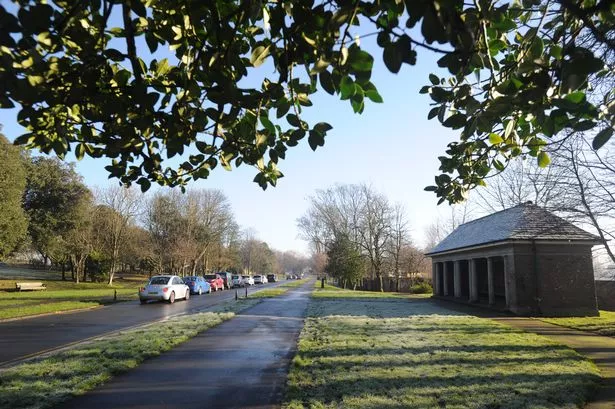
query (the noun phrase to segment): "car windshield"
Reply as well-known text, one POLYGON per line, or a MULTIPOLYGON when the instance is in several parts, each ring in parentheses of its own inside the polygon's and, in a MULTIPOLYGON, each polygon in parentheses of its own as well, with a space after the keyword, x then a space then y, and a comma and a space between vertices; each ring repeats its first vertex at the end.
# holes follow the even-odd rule
POLYGON ((261 276, 259 275, 255 275, 254 278, 256 279, 257 278, 261 278, 261 276))
POLYGON ((241 277, 237 276, 232 276, 232 279, 238 279, 241 277))
POLYGON ((188 277, 184 277, 183 280, 184 282, 189 281, 197 281, 198 278, 194 276, 186 276, 188 277))
POLYGON ((169 277, 153 277, 152 279, 151 277, 149 284, 152 285, 166 285, 169 281, 169 277))
POLYGON ((216 275, 205 275, 205 277, 204 275, 205 279, 215 279, 216 277, 216 275))
POLYGON ((249 276, 242 276, 243 279, 248 279, 251 277, 249 276))

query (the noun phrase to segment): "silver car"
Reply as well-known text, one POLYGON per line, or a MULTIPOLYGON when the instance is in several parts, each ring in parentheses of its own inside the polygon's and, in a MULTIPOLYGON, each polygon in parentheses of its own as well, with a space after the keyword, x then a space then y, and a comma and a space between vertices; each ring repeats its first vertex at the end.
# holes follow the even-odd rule
POLYGON ((153 276, 146 286, 139 289, 139 297, 141 304, 145 304, 149 300, 167 301, 172 304, 177 299, 183 299, 188 300, 190 296, 190 289, 179 276, 170 275, 153 276))
POLYGON ((255 285, 254 278, 253 280, 252 276, 246 275, 242 276, 242 277, 244 284, 244 285, 248 285, 252 286, 255 285))

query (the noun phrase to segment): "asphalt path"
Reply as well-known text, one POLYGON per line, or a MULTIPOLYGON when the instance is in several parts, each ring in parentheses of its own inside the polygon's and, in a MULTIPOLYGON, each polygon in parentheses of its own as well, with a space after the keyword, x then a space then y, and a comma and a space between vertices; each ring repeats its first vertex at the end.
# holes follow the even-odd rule
POLYGON ((279 297, 268 299, 216 327, 203 332, 195 337, 158 357, 148 360, 135 369, 116 377, 101 387, 67 402, 63 409, 149 409, 252 408, 278 408, 281 403, 290 362, 295 352, 298 335, 303 327, 305 314, 313 282, 312 281, 279 297))
MULTIPOLYGON (((178 300, 173 304, 162 302, 151 302, 141 306, 138 301, 121 302, 92 310, 63 314, 56 314, 4 322, 0 324, 0 367, 9 365, 13 362, 27 357, 110 332, 166 318, 175 315, 210 307, 234 298, 235 290, 226 290, 200 295, 192 295, 188 301, 178 300)), ((264 288, 270 288, 282 284, 282 282, 272 283, 247 288, 249 293, 264 288)), ((245 288, 238 289, 240 295, 245 295, 245 288)))

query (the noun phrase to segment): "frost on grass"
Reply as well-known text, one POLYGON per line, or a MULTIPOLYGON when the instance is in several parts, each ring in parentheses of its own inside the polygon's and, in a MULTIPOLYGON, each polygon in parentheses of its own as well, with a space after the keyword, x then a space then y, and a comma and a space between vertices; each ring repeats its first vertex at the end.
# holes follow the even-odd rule
POLYGON ((31 361, 0 372, 0 408, 23 409, 36 409, 51 408, 75 395, 82 394, 104 383, 114 375, 124 372, 137 366, 146 359, 160 354, 195 336, 201 332, 233 317, 234 313, 254 305, 259 300, 242 300, 236 303, 225 303, 215 307, 213 311, 194 314, 174 318, 137 329, 123 332, 87 343, 69 350, 63 351, 49 357, 31 361))
POLYGON ((493 321, 459 314, 420 300, 315 300, 310 303, 309 313, 289 375, 286 407, 291 408, 501 408, 576 408, 588 399, 599 377, 596 367, 573 351, 538 335, 524 333, 493 321))

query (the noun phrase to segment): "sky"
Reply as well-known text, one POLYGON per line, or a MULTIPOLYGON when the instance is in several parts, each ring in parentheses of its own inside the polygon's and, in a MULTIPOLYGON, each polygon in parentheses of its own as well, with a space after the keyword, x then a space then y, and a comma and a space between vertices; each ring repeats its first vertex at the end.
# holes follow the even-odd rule
MULTIPOLYGON (((419 51, 417 66, 404 66, 399 74, 391 74, 382 63, 381 50, 364 43, 375 58, 372 80, 385 102, 381 104, 367 102, 364 114, 354 114, 348 101, 343 101, 322 91, 312 97, 313 106, 305 110, 304 117, 311 124, 324 120, 334 127, 328 132, 324 146, 312 152, 305 137, 299 145, 288 150, 286 158, 277 165, 284 175, 275 188, 270 186, 265 192, 252 180, 257 172, 254 168, 242 166, 229 172, 218 166, 207 180, 193 181, 187 189, 213 188, 222 190, 230 200, 237 221, 241 227, 255 229, 259 237, 277 250, 293 250, 308 254, 308 244, 298 237, 296 221, 308 208, 307 198, 318 189, 324 189, 335 184, 367 183, 393 201, 402 203, 406 209, 411 233, 416 243, 420 245, 424 243, 426 227, 435 221, 439 214, 446 213, 445 204, 438 206, 435 193, 423 191, 425 186, 433 184, 439 165, 437 157, 444 154, 447 144, 459 137, 456 133, 441 126, 436 119, 428 121, 427 116, 430 109, 430 97, 417 93, 421 87, 429 83, 428 76, 431 71, 445 75, 436 65, 437 56, 427 51, 419 51)), ((77 162, 77 169, 89 187, 102 187, 118 182, 114 179, 110 180, 104 168, 111 160, 86 158, 77 162)), ((2 133, 12 140, 26 131, 16 122, 18 109, 0 110, 0 122, 3 126, 2 133)), ((66 160, 76 161, 73 155, 66 160)), ((264 64, 262 70, 271 70, 264 64)))

